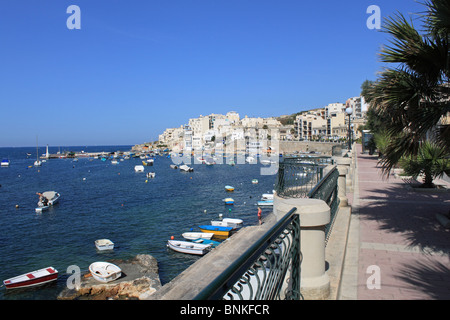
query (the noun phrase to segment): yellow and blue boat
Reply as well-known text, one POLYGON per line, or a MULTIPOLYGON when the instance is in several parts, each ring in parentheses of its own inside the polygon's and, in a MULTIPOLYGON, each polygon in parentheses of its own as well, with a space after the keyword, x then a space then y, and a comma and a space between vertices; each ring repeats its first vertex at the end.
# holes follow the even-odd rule
POLYGON ((234 199, 230 198, 226 198, 222 200, 224 201, 226 205, 233 205, 234 203, 234 199))
POLYGON ((231 227, 216 226, 208 225, 201 225, 199 227, 202 232, 209 233, 214 233, 215 236, 222 237, 229 237, 231 232, 234 229, 231 227))

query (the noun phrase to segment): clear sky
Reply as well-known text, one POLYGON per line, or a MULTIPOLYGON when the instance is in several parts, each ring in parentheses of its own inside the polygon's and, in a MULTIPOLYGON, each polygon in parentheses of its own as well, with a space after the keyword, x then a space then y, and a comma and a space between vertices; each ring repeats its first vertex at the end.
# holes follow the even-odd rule
POLYGON ((0 0, 0 146, 35 146, 37 135, 41 146, 136 144, 154 140, 168 127, 177 127, 200 115, 236 111, 242 116, 277 116, 325 106, 334 102, 345 102, 347 98, 359 95, 362 82, 367 79, 374 80, 382 66, 377 56, 381 45, 386 43, 386 34, 367 28, 366 21, 371 15, 365 12, 370 5, 380 6, 382 19, 398 10, 405 14, 423 11, 424 7, 414 0, 351 0, 345 1, 257 0, 27 0, 0 0), (65 22, 72 15, 66 12, 69 5, 77 5, 81 10, 81 29, 69 30, 65 22))

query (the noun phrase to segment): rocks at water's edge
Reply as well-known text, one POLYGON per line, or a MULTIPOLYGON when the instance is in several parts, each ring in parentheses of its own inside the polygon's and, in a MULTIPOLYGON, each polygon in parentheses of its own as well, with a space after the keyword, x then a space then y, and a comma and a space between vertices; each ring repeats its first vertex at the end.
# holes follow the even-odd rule
POLYGON ((122 276, 118 279, 109 283, 102 283, 97 281, 88 273, 81 276, 81 283, 78 289, 71 289, 65 288, 58 296, 58 300, 105 300, 110 299, 114 300, 139 299, 139 300, 146 299, 159 289, 161 285, 158 272, 157 260, 153 256, 141 254, 130 260, 114 260, 108 261, 122 268, 122 276))

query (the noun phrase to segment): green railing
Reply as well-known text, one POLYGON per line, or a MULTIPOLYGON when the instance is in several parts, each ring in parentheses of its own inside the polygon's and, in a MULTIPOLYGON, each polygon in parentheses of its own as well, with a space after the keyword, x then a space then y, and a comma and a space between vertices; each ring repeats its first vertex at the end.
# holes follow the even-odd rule
POLYGON ((330 208, 330 223, 326 227, 326 239, 328 239, 335 217, 339 207, 338 187, 338 183, 339 173, 335 166, 333 169, 329 171, 309 193, 308 196, 309 198, 318 199, 325 201, 330 208))
POLYGON ((307 198, 309 193, 319 182, 323 176, 323 169, 326 165, 322 163, 321 158, 312 158, 292 157, 283 159, 283 161, 279 163, 279 167, 276 185, 275 188, 277 195, 282 198, 307 198))
POLYGON ((300 245, 300 228, 299 215, 295 214, 296 208, 293 208, 269 230, 223 272, 208 286, 196 296, 194 300, 298 300, 302 298, 300 292, 300 264, 301 260, 300 245))

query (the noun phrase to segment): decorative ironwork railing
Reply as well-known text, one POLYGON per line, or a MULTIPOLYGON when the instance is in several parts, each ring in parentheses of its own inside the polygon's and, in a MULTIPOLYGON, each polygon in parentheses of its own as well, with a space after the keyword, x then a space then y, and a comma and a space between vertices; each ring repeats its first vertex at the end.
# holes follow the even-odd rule
POLYGON ((336 166, 331 171, 326 174, 313 189, 309 192, 308 197, 325 201, 330 208, 330 222, 325 228, 326 236, 327 241, 337 212, 339 207, 338 187, 338 183, 339 173, 336 166))
POLYGON ((228 300, 301 300, 300 285, 300 264, 301 260, 300 243, 300 228, 299 215, 295 214, 296 208, 293 208, 279 221, 223 272, 207 287, 194 298, 198 300, 217 300, 221 299, 228 300))
POLYGON ((294 158, 285 158, 279 165, 277 180, 275 187, 277 195, 282 198, 307 198, 309 193, 319 182, 323 176, 323 169, 326 165, 322 163, 322 158, 305 158, 298 157, 294 158))
POLYGON ((320 199, 326 202, 330 208, 331 218, 331 222, 326 227, 326 237, 328 239, 334 220, 337 211, 339 206, 338 189, 338 182, 339 174, 337 168, 335 167, 323 177, 323 171, 326 165, 333 163, 331 158, 286 158, 279 165, 278 177, 275 189, 279 197, 284 198, 309 198, 320 199))

